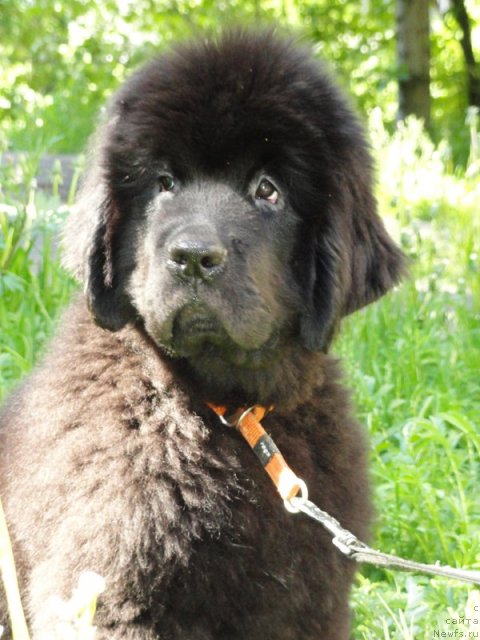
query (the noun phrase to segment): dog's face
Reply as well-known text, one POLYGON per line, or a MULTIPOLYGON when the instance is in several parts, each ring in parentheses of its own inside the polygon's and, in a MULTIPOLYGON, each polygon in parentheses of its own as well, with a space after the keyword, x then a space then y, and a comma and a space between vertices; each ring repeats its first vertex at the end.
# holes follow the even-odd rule
POLYGON ((151 338, 171 356, 194 361, 217 359, 249 369, 266 368, 287 343, 309 350, 326 350, 342 316, 381 296, 398 280, 402 266, 401 254, 388 237, 375 211, 369 153, 361 128, 345 100, 324 70, 291 44, 270 34, 236 34, 216 42, 202 42, 176 50, 139 71, 118 93, 111 106, 108 120, 98 138, 96 154, 78 209, 68 228, 68 247, 77 246, 66 258, 67 265, 85 279, 90 307, 98 323, 114 331, 130 321, 141 321, 151 338))
MULTIPOLYGON (((297 221, 294 214, 273 179, 264 175, 240 176, 238 168, 233 172, 238 184, 233 184, 230 176, 199 175, 180 179, 177 172, 164 168, 158 179, 160 184, 145 210, 140 232, 137 236, 137 249, 134 267, 126 285, 129 298, 140 315, 150 336, 173 355, 189 358, 218 354, 232 364, 247 364, 252 367, 263 366, 276 352, 277 343, 291 332, 300 303, 289 266, 297 221)), ((133 226, 131 237, 136 235, 137 224, 133 226)))

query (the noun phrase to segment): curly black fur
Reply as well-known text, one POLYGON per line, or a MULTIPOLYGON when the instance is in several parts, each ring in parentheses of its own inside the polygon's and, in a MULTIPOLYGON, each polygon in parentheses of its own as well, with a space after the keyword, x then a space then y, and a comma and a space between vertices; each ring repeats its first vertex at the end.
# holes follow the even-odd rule
MULTIPOLYGON (((69 595, 81 571, 91 569, 104 576, 107 586, 96 615, 97 639, 148 640, 345 640, 349 635, 348 593, 355 568, 332 546, 329 535, 303 517, 287 515, 271 483, 244 442, 206 407, 206 400, 235 408, 253 403, 276 404, 264 423, 290 464, 309 485, 312 499, 360 536, 366 536, 371 513, 363 436, 351 415, 348 395, 340 385, 337 364, 326 352, 343 316, 382 296, 401 276, 402 256, 387 235, 376 212, 368 146, 356 116, 326 71, 301 48, 272 33, 238 32, 178 47, 137 72, 116 94, 97 137, 85 186, 65 234, 65 263, 85 284, 85 292, 72 303, 43 363, 11 397, 0 418, 0 490, 11 532, 27 614, 35 640, 54 638, 58 612, 51 598, 69 595)), ((6 622, 5 605, 0 603, 0 621, 6 622)))

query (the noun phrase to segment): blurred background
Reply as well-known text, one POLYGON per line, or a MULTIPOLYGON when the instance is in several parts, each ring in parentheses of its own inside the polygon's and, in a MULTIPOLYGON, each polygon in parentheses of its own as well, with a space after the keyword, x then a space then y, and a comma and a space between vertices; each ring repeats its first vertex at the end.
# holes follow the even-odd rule
POLYGON ((465 122, 468 106, 480 107, 480 3, 475 0, 334 0, 130 0, 0 0, 0 120, 2 133, 1 146, 22 149, 40 148, 58 152, 77 152, 82 149, 100 108, 111 91, 140 63, 175 40, 206 29, 214 32, 226 25, 249 24, 274 24, 313 43, 317 54, 328 60, 365 114, 376 106, 381 108, 385 124, 391 130, 400 112, 401 117, 413 113, 425 119, 434 140, 449 139, 454 162, 466 163, 469 151, 469 137, 465 122))
MULTIPOLYGON (((342 357, 360 418, 370 433, 372 473, 377 515, 373 545, 383 550, 419 560, 480 569, 480 86, 480 2, 474 0, 185 0, 0 0, 0 401, 41 356, 61 311, 78 287, 60 265, 59 229, 72 204, 85 162, 82 152, 109 95, 136 67, 175 40, 233 25, 273 25, 309 44, 327 62, 356 105, 367 127, 377 163, 377 198, 384 221, 409 258, 411 274, 397 290, 378 303, 348 318, 333 352, 342 357)), ((480 637, 480 591, 452 581, 364 567, 357 581, 352 601, 355 640, 407 640, 449 637, 480 637)))

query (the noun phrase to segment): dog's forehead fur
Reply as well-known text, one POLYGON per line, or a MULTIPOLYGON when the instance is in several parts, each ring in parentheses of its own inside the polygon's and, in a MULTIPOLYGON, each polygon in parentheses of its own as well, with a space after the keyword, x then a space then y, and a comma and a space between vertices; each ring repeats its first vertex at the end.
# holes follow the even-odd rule
MULTIPOLYGON (((369 167, 369 157, 361 128, 345 100, 323 66, 312 59, 308 51, 267 32, 256 38, 250 33, 237 32, 219 40, 206 40, 179 47, 155 60, 135 74, 118 93, 111 106, 116 135, 112 137, 110 151, 117 167, 119 155, 125 160, 124 148, 133 144, 149 163, 163 157, 169 159, 178 173, 188 174, 191 167, 201 167, 206 174, 231 173, 232 165, 240 163, 248 178, 257 168, 271 167, 287 181, 297 173, 304 175, 314 172, 317 180, 322 177, 322 193, 334 190, 335 167, 351 160, 353 145, 356 155, 360 154, 365 167, 369 167)), ((132 166, 127 169, 131 176, 132 166)))

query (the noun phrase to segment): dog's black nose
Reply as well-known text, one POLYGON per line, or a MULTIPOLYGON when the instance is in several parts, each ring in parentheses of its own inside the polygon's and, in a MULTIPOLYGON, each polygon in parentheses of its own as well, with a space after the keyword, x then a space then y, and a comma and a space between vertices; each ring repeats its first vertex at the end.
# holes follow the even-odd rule
POLYGON ((226 260, 227 252, 218 241, 210 240, 212 241, 190 238, 178 238, 168 247, 168 267, 171 272, 183 278, 197 278, 208 281, 213 279, 223 271, 226 260))

